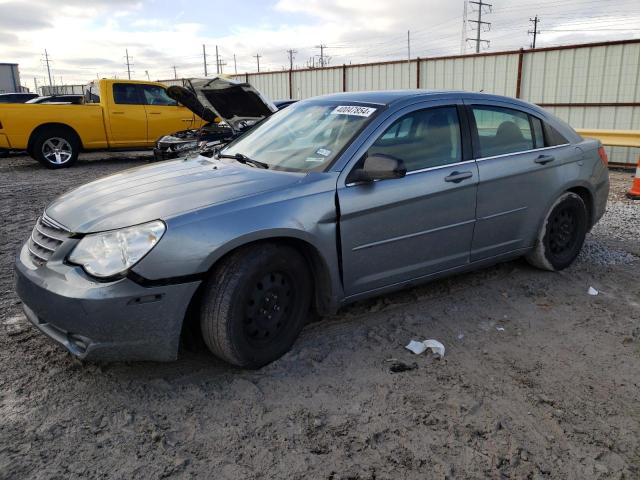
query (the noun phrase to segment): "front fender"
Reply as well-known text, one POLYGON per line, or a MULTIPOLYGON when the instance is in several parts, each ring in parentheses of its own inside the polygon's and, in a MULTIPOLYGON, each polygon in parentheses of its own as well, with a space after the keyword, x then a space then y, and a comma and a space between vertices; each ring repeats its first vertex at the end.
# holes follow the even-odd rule
POLYGON ((337 233, 335 199, 336 174, 323 174, 319 178, 285 189, 195 211, 170 219, 166 219, 167 231, 156 247, 137 265, 132 269, 135 274, 152 281, 191 276, 195 274, 206 275, 217 262, 231 251, 250 243, 272 239, 287 239, 303 242, 315 251, 324 264, 331 281, 333 293, 340 285, 340 279, 336 237, 337 233))

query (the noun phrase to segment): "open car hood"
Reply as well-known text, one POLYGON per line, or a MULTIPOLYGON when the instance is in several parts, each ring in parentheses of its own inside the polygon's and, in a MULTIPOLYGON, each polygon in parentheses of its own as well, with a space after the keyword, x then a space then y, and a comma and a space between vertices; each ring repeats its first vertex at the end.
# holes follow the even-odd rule
POLYGON ((220 77, 193 79, 188 81, 187 88, 174 86, 167 88, 168 95, 181 103, 205 120, 211 122, 217 116, 227 123, 235 132, 239 132, 277 111, 273 103, 250 84, 220 77))

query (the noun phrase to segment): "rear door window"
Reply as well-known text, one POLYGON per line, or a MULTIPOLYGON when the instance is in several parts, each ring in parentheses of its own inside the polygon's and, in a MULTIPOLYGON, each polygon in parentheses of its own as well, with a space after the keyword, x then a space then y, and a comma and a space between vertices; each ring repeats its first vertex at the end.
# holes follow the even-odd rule
POLYGON ((462 158, 461 147, 461 133, 457 110, 455 106, 437 107, 412 112, 396 120, 376 141, 368 150, 368 155, 380 154, 392 156, 403 161, 408 172, 460 162, 462 158))
POLYGON ((476 124, 479 143, 480 157, 488 157, 525 151, 534 149, 534 135, 532 131, 532 124, 529 119, 529 115, 518 110, 492 106, 482 106, 476 105, 471 107, 476 124))

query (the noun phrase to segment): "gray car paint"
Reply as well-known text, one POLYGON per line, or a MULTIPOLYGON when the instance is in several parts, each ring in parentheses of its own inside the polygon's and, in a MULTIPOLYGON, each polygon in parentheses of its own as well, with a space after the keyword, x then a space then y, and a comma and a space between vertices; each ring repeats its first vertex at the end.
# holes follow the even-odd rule
POLYGON ((189 299, 212 266, 228 252, 254 241, 269 239, 286 239, 304 246, 313 263, 322 313, 333 311, 344 303, 426 280, 520 256, 533 246, 544 215, 556 198, 569 188, 584 187, 593 198, 592 224, 603 214, 608 190, 608 174, 597 153, 598 141, 582 140, 570 127, 538 107, 521 101, 492 95, 457 92, 394 91, 335 94, 308 101, 379 104, 379 112, 326 171, 305 174, 258 169, 229 160, 216 160, 199 157, 133 169, 92 183, 61 196, 46 209, 46 214, 78 235, 163 219, 168 229, 159 244, 131 270, 130 277, 102 284, 86 275, 80 267, 66 264, 63 260, 78 239, 69 239, 46 265, 35 269, 24 249, 17 260, 18 293, 31 310, 30 319, 35 323, 55 324, 67 332, 82 333, 88 318, 99 318, 102 330, 93 331, 95 346, 80 356, 95 358, 129 358, 136 349, 135 358, 173 359, 177 354, 177 337, 189 299), (476 102, 514 107, 536 115, 549 123, 570 139, 570 145, 544 150, 556 158, 550 165, 535 164, 539 150, 482 160, 469 156, 461 163, 414 172, 404 178, 357 185, 347 184, 347 175, 378 135, 398 117, 412 110, 440 105, 461 105, 476 102), (155 314, 155 323, 143 322, 145 329, 122 339, 122 326, 135 320, 134 307, 147 319, 155 314), (458 184, 444 182, 445 177, 454 172, 471 172, 470 178, 458 184), (91 306, 81 314, 69 299, 91 306), (139 301, 147 291, 156 302, 139 301), (114 341, 107 332, 114 325, 114 341), (50 297, 44 305, 37 296, 50 297))

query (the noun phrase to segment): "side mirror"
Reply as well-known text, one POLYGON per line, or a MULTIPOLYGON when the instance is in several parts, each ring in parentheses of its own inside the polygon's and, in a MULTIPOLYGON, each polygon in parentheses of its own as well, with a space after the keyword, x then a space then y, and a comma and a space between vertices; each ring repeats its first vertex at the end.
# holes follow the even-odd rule
POLYGON ((366 182, 372 182, 376 180, 382 180, 400 178, 406 176, 406 168, 402 160, 389 155, 379 154, 375 154, 370 156, 365 157, 362 167, 354 169, 348 176, 347 183, 366 182))

